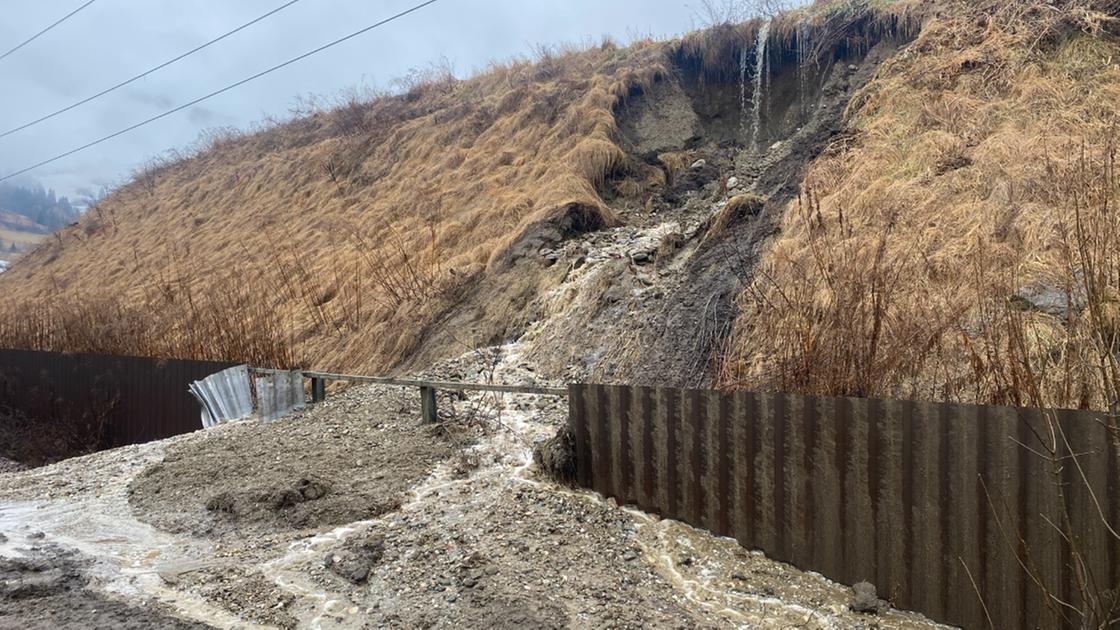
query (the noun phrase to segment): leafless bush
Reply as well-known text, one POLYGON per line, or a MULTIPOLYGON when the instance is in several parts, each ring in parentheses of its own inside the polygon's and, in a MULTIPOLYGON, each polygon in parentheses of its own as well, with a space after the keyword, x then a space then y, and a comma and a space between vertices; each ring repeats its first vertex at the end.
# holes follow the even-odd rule
MULTIPOLYGON (((1041 459, 1049 473, 1049 486, 1058 500, 1051 510, 1034 515, 1064 546, 1075 588, 1071 598, 1054 587, 1065 578, 1047 573, 1039 551, 1025 545, 1026 532, 1002 531, 1030 584, 1036 587, 1052 617, 1073 628, 1114 628, 1120 614, 1120 584, 1109 582, 1109 576, 1094 574, 1095 557, 1104 552, 1090 541, 1120 542, 1120 526, 1105 507, 1117 498, 1104 496, 1087 474, 1092 458, 1106 457, 1110 444, 1075 444, 1054 408, 1062 404, 1110 410, 1102 420, 1113 449, 1120 449, 1120 371, 1118 367, 1120 308, 1120 182, 1116 170, 1120 135, 1113 129, 1096 154, 1085 146, 1078 158, 1067 164, 1048 163, 1045 184, 1050 203, 1067 210, 1056 226, 1065 277, 1058 280, 1066 299, 1066 314, 1055 339, 1039 333, 1035 315, 1009 299, 984 311, 995 323, 984 342, 977 342, 973 364, 975 380, 1004 397, 1004 402, 1041 408, 1044 424, 1023 447, 1025 455, 1041 459), (1074 495, 1088 496, 1087 503, 1073 500, 1074 495)), ((988 496, 989 504, 1004 529, 999 496, 988 496)))
POLYGON ((370 114, 373 102, 383 94, 372 88, 355 88, 341 91, 329 104, 330 114, 330 132, 334 135, 346 136, 369 133, 371 126, 370 114))
POLYGON ((737 24, 755 17, 772 17, 784 11, 806 4, 806 0, 701 0, 699 7, 693 12, 704 27, 737 24))
POLYGON ((391 86, 410 101, 418 100, 430 94, 445 94, 450 92, 458 82, 454 72, 454 64, 445 56, 426 66, 414 67, 402 76, 392 81, 391 86))
MULTIPOLYGON (((367 157, 369 144, 368 140, 361 138, 340 138, 337 144, 322 163, 323 170, 339 192, 344 192, 347 186, 360 171, 367 157)), ((363 133, 355 127, 353 133, 363 133)))
POLYGON ((439 267, 426 265, 416 252, 410 251, 400 233, 391 226, 385 226, 383 230, 389 233, 383 237, 379 248, 370 238, 354 228, 351 232, 351 240, 366 266, 366 276, 376 290, 373 294, 375 303, 389 312, 395 312, 403 306, 418 303, 438 297, 441 292, 439 267))
MULTIPOLYGON (((92 396, 86 400, 84 408, 44 398, 38 405, 32 405, 36 416, 32 417, 0 404, 0 456, 31 466, 41 466, 68 458, 97 452, 110 446, 109 440, 110 416, 116 404, 116 399, 95 400, 92 396)), ((7 386, 0 378, 0 395, 7 386)), ((2 398, 12 399, 12 395, 8 394, 2 398)))
POLYGON ((137 187, 149 197, 154 197, 161 176, 165 174, 175 163, 173 159, 165 154, 148 159, 140 166, 134 169, 131 174, 132 185, 137 187))

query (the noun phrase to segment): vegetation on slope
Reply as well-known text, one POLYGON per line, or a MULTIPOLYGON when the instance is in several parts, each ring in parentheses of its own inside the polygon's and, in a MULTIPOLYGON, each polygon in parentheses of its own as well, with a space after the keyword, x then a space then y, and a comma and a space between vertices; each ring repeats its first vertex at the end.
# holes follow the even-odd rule
POLYGON ((19 311, 6 317, 0 336, 8 344, 56 349, 234 358, 279 365, 312 360, 318 366, 373 370, 385 368, 415 348, 425 327, 490 266, 509 264, 518 236, 550 225, 565 230, 597 228, 613 222, 594 187, 624 157, 614 142, 613 106, 637 84, 662 71, 660 47, 642 44, 622 51, 609 43, 583 52, 542 52, 536 63, 514 61, 462 82, 440 73, 417 73, 404 95, 357 100, 243 137, 217 136, 192 157, 151 166, 87 213, 80 224, 31 254, 0 281, 19 311))
POLYGON ((799 197, 785 212, 781 231, 740 300, 741 311, 722 366, 723 384, 837 395, 880 396, 1115 409, 1119 392, 1115 356, 1120 298, 1120 261, 1116 171, 1120 92, 1120 43, 1115 39, 1120 2, 1073 0, 1063 2, 945 2, 908 50, 884 66, 851 109, 852 133, 836 141, 811 167, 799 197))
MULTIPOLYGON (((515 60, 460 82, 438 68, 406 76, 401 94, 357 99, 246 134, 218 133, 190 154, 154 163, 0 278, 10 308, 0 320, 0 343, 17 347, 241 360, 266 365, 312 364, 327 369, 385 371, 416 354, 427 335, 478 286, 554 242, 618 223, 599 192, 640 197, 685 163, 654 170, 623 149, 616 115, 627 100, 670 72, 698 72, 700 82, 738 77, 743 42, 753 42, 760 24, 723 25, 671 42, 540 52, 537 61, 515 60)), ((770 32, 775 42, 806 41, 824 51, 841 43, 846 26, 869 15, 885 29, 922 27, 919 39, 886 64, 850 107, 850 129, 814 161, 759 269, 748 268, 734 331, 720 363, 722 384, 818 393, 1103 407, 1114 405, 1113 324, 1120 301, 1113 162, 1120 77, 1115 38, 1116 0, 873 2, 841 0, 779 15, 770 32)), ((527 273, 517 291, 538 296, 548 289, 527 273)), ((501 322, 487 321, 495 337, 502 333, 501 322)))
MULTIPOLYGON (((389 368, 419 349, 425 333, 484 277, 506 270, 542 247, 576 234, 618 223, 598 193, 606 177, 623 171, 636 174, 632 195, 665 181, 661 170, 642 165, 620 147, 615 113, 624 101, 670 71, 675 54, 700 60, 702 75, 739 74, 733 47, 754 41, 758 21, 734 27, 720 27, 668 43, 639 42, 622 50, 608 42, 586 50, 541 51, 535 61, 514 60, 463 82, 438 69, 414 73, 403 81, 404 94, 343 101, 339 106, 246 135, 214 134, 200 150, 143 168, 132 181, 92 208, 80 222, 27 257, 0 281, 15 308, 0 320, 0 343, 17 347, 241 360, 266 365, 312 364, 324 368, 377 371, 389 368)), ((803 23, 825 36, 869 10, 864 2, 838 2, 807 15, 791 13, 775 24, 774 37, 791 37, 803 23)), ((890 17, 913 3, 896 3, 880 13, 890 17)), ((501 321, 485 322, 499 332, 501 321)))

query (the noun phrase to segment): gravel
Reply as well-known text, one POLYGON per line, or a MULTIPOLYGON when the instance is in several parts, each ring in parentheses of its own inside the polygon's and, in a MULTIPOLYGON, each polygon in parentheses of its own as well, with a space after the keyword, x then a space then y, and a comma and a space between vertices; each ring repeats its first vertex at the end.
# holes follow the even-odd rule
POLYGON ((476 439, 478 433, 453 425, 421 427, 417 403, 407 390, 395 388, 356 389, 266 426, 253 421, 237 424, 221 432, 169 445, 162 461, 147 467, 131 485, 129 501, 138 517, 163 530, 224 538, 241 538, 282 530, 315 530, 375 517, 399 508, 402 496, 440 462, 476 439))
POLYGON ((18 472, 26 469, 26 467, 18 462, 0 456, 0 474, 18 472))
MULTIPOLYGON (((68 559, 46 558, 46 568, 73 572, 77 587, 53 591, 24 613, 23 602, 0 590, 0 627, 24 627, 33 619, 64 627, 134 627, 505 628, 727 628, 750 627, 854 628, 932 628, 919 616, 888 610, 873 616, 851 611, 852 591, 684 525, 654 518, 586 492, 551 483, 532 463, 533 446, 553 436, 565 421, 566 402, 553 397, 444 394, 439 403, 445 420, 438 426, 420 426, 415 391, 373 387, 331 393, 328 401, 295 416, 271 424, 240 423, 146 445, 123 448, 0 477, 0 529, 10 540, 0 543, 0 558, 21 557, 37 546, 67 549, 68 559)), ((427 376, 546 385, 513 345, 472 354, 433 369, 427 376)))

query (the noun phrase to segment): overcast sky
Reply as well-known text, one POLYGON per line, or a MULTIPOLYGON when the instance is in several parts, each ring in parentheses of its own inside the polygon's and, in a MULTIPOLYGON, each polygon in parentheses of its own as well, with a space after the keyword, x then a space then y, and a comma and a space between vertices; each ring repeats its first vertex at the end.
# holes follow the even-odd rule
MULTIPOLYGON (((388 87, 393 78, 445 56, 454 63, 457 76, 465 76, 489 62, 529 53, 535 45, 583 41, 609 35, 624 43, 638 36, 670 36, 690 30, 697 23, 700 0, 441 0, 434 5, 204 103, 33 172, 27 176, 68 196, 121 181, 134 166, 170 148, 188 145, 204 129, 225 126, 244 127, 269 115, 285 115, 301 94, 331 95, 352 86, 388 87)), ((32 43, 0 61, 0 132, 61 108, 171 58, 283 4, 285 0, 99 0, 32 43)), ((10 173, 191 100, 417 4, 419 0, 304 0, 205 50, 118 91, 44 123, 0 139, 0 174, 10 173)), ((0 54, 85 2, 81 0, 0 0, 0 54)))

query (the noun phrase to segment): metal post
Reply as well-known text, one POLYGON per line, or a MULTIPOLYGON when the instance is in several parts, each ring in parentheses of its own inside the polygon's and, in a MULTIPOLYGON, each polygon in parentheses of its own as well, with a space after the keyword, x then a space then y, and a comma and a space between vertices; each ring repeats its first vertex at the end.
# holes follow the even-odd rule
POLYGON ((438 422, 436 402, 436 392, 435 388, 427 386, 421 386, 420 389, 422 409, 422 422, 426 424, 430 424, 438 422))
POLYGON ((315 403, 323 402, 326 398, 325 387, 326 382, 325 379, 319 378, 311 378, 311 390, 312 402, 315 403))

